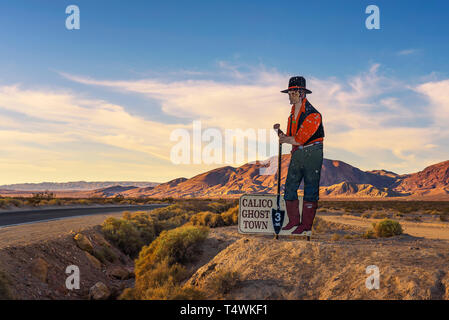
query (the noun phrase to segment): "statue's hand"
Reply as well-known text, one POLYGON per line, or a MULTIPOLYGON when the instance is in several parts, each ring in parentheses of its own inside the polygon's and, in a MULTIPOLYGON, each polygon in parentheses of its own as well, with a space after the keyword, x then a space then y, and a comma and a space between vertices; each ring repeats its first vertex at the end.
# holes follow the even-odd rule
POLYGON ((279 141, 281 144, 284 143, 289 143, 289 136, 286 135, 282 133, 279 136, 279 141))

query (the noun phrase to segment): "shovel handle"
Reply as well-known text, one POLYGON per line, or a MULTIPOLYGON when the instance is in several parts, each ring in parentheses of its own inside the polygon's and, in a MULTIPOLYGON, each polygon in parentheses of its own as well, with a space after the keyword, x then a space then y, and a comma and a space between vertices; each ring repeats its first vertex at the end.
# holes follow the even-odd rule
POLYGON ((280 129, 275 130, 277 131, 278 136, 281 136, 279 135, 284 134, 282 130, 280 129))

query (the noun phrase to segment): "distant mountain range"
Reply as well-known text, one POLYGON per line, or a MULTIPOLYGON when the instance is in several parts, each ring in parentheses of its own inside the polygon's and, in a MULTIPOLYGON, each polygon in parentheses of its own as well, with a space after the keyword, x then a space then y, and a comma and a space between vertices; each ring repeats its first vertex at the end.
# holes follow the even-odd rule
MULTIPOLYGON (((7 195, 14 195, 13 191, 1 189, 12 189, 11 186, 20 194, 29 193, 22 188, 33 186, 33 190, 57 190, 56 196, 93 197, 112 197, 120 194, 126 197, 172 197, 176 198, 201 197, 238 197, 244 194, 272 194, 276 193, 277 174, 261 175, 259 171, 268 165, 259 162, 242 165, 238 167, 226 166, 208 171, 197 175, 189 179, 185 178, 178 178, 164 183, 142 182, 79 182, 57 183, 24 184, 1 186, 0 194, 7 195), (23 187, 18 190, 16 186, 23 187)), ((336 160, 324 159, 321 173, 320 190, 320 199, 333 198, 389 198, 436 200, 449 200, 449 160, 429 166, 419 172, 401 175, 385 170, 379 170, 363 171, 342 161, 336 160)), ((290 154, 284 154, 282 161, 282 173, 281 182, 283 190, 290 160, 290 154)))
POLYGON ((4 189, 26 191, 38 191, 47 190, 51 191, 72 190, 93 190, 101 188, 105 188, 118 185, 123 186, 147 187, 151 186, 152 187, 157 185, 160 183, 150 182, 119 181, 102 181, 94 182, 78 181, 76 182, 65 182, 61 183, 53 182, 31 183, 14 184, 4 185, 0 185, 0 189, 4 189))
MULTIPOLYGON (((363 171, 342 161, 336 160, 324 159, 321 173, 320 188, 320 198, 390 198, 394 197, 415 198, 425 198, 431 200, 449 200, 449 160, 428 167, 421 171, 416 173, 400 175, 386 170, 379 170, 363 171)), ((229 166, 219 168, 202 173, 189 179, 180 178, 145 189, 140 188, 132 189, 122 192, 123 196, 176 197, 238 197, 244 194, 264 194, 276 192, 277 174, 261 175, 259 170, 267 165, 260 163, 248 163, 237 168, 229 166)), ((281 184, 284 185, 290 160, 290 154, 283 155, 281 184)), ((304 188, 302 182, 300 189, 304 188)))

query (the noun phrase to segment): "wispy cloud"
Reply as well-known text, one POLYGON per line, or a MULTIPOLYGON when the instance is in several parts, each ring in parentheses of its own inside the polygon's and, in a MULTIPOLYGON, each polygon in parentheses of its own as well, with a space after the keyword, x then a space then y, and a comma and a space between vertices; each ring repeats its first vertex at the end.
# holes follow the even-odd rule
POLYGON ((406 49, 402 50, 398 52, 397 51, 397 55, 398 55, 402 56, 415 54, 420 50, 416 49, 406 49))
MULTIPOLYGON (((0 171, 10 173, 10 181, 15 174, 23 175, 22 181, 31 181, 25 177, 49 176, 53 177, 90 176, 99 179, 116 174, 118 178, 139 176, 141 172, 161 180, 190 175, 218 166, 176 166, 169 161, 170 149, 174 143, 169 140, 171 131, 181 128, 192 130, 188 122, 167 124, 159 121, 148 120, 132 114, 123 106, 97 99, 90 99, 80 94, 65 90, 55 91, 31 89, 18 85, 0 86, 0 110, 8 111, 0 114, 0 124, 5 124, 0 132, 3 154, 0 164, 0 171), (22 164, 23 171, 16 172, 22 164)), ((366 170, 380 168, 397 170, 402 173, 420 170, 426 165, 447 159, 448 150, 449 94, 449 80, 427 82, 414 87, 382 74, 380 64, 374 64, 366 71, 345 79, 334 78, 322 79, 310 77, 307 85, 314 92, 308 98, 323 115, 325 131, 325 157, 346 161, 366 170), (428 105, 428 114, 418 116, 430 119, 429 126, 415 125, 417 115, 402 99, 404 92, 421 95, 428 105)), ((151 78, 138 80, 105 80, 84 76, 60 73, 67 79, 90 86, 101 86, 158 100, 165 114, 187 119, 201 120, 203 128, 233 129, 262 128, 271 130, 273 123, 279 122, 284 130, 290 110, 287 95, 279 93, 287 84, 289 75, 260 66, 243 68, 223 62, 219 65, 236 81, 220 81, 213 78, 208 79, 164 80, 151 78)))
MULTIPOLYGON (((435 145, 435 137, 443 138, 447 133, 433 127, 422 128, 413 125, 417 116, 394 95, 399 91, 411 93, 417 92, 427 99, 429 90, 439 90, 434 96, 445 99, 444 89, 423 84, 416 89, 401 81, 381 74, 381 64, 373 64, 367 71, 345 79, 330 78, 326 79, 310 78, 307 85, 314 91, 309 100, 322 112, 326 130, 326 146, 336 150, 345 150, 362 157, 368 154, 375 154, 377 150, 388 150, 391 156, 390 160, 394 166, 394 161, 406 162, 408 168, 416 170, 422 168, 423 163, 427 164, 433 148, 428 149, 426 157, 421 156, 415 146, 435 145), (407 118, 411 124, 407 127, 407 118)), ((122 81, 95 80, 84 77, 65 75, 69 79, 85 84, 103 86, 141 94, 160 100, 163 111, 169 114, 202 120, 205 126, 223 128, 271 128, 274 122, 285 122, 289 109, 286 96, 279 94, 279 90, 285 87, 288 76, 275 70, 268 71, 263 68, 242 72, 239 67, 222 61, 220 67, 230 70, 236 79, 236 84, 222 83, 211 80, 193 80, 177 82, 160 82, 152 80, 122 81)), ((437 113, 428 114, 432 121, 441 121, 437 113)), ((434 160, 443 160, 440 155, 435 154, 434 160)))

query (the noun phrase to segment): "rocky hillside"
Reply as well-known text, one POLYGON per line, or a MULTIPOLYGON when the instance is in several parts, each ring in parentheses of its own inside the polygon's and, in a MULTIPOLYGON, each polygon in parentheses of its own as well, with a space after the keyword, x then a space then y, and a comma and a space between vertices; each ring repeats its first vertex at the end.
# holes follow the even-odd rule
MULTIPOLYGON (((8 296, 2 297, 0 291, 0 299, 41 300, 65 300, 96 299, 101 300, 115 298, 127 287, 133 285, 133 261, 119 250, 106 241, 98 227, 85 229, 79 233, 71 232, 49 237, 44 241, 35 241, 21 245, 13 245, 0 238, 0 274, 6 275, 8 286, 8 296), (65 283, 67 277, 66 268, 71 265, 77 265, 80 271, 80 290, 67 290, 65 283)), ((0 276, 0 286, 5 285, 0 276)))
MULTIPOLYGON (((53 191, 57 197, 113 197, 120 194, 126 197, 155 197, 159 198, 170 197, 178 198, 199 197, 211 198, 222 197, 239 197, 243 194, 275 194, 277 184, 277 157, 271 158, 273 170, 264 175, 263 170, 268 170, 268 162, 247 163, 239 167, 225 166, 201 173, 189 179, 182 177, 161 184, 150 183, 144 186, 128 183, 112 185, 94 190, 67 190, 53 191)), ((449 160, 428 167, 419 172, 401 175, 385 170, 379 170, 363 171, 351 165, 339 160, 323 159, 320 184, 320 197, 324 198, 391 198, 433 200, 449 200, 449 160)), ((290 160, 290 154, 284 154, 282 160, 282 170, 281 185, 283 190, 290 160)), ((11 196, 31 196, 34 191, 15 191, 0 189, 0 194, 11 196)), ((299 188, 303 189, 303 182, 299 188)))
MULTIPOLYGON (((129 190, 133 190, 139 187, 134 186, 124 186, 116 185, 118 186, 107 187, 109 188, 104 188, 96 190, 92 193, 92 196, 97 197, 108 197, 116 195, 129 190)), ((154 187, 146 187, 148 188, 143 188, 146 189, 150 189, 154 187)))
POLYGON ((344 182, 327 187, 320 187, 320 194, 324 197, 328 196, 337 197, 343 196, 358 197, 395 197, 404 196, 404 193, 396 192, 387 188, 377 188, 370 184, 357 184, 344 181, 344 182))
POLYGON ((393 189, 400 192, 405 192, 422 195, 431 194, 449 194, 449 161, 445 161, 440 163, 426 167, 425 169, 419 172, 408 175, 402 179, 398 180, 393 189))
MULTIPOLYGON (((382 170, 363 171, 342 161, 324 159, 322 168, 320 186, 320 194, 323 198, 330 197, 348 197, 369 198, 376 197, 383 198, 417 196, 436 196, 444 198, 449 194, 449 161, 431 166, 420 172, 412 174, 400 175, 390 171, 382 170)), ((189 179, 181 178, 164 183, 149 189, 137 188, 121 193, 126 196, 173 197, 238 197, 243 194, 264 194, 276 192, 277 174, 273 173, 265 175, 260 171, 268 166, 262 162, 248 163, 237 168, 229 166, 219 168, 202 173, 189 179)), ((290 154, 285 154, 282 160, 282 170, 281 185, 285 183, 288 167, 290 160, 290 154)), ((272 158, 276 169, 276 158, 272 158)), ((303 182, 300 187, 303 188, 303 182)))

